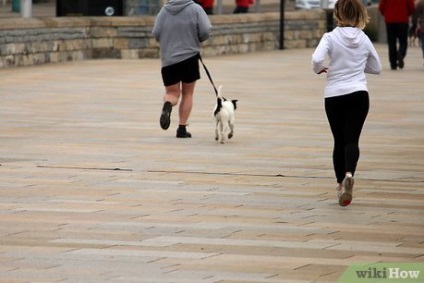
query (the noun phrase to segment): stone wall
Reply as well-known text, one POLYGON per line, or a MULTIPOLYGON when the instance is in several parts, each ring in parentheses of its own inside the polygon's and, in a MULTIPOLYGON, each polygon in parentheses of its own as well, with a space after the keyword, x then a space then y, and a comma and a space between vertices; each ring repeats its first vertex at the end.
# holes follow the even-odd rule
POLYGON ((123 0, 124 5, 124 15, 126 16, 147 15, 156 15, 159 11, 165 1, 163 0, 123 0))
MULTIPOLYGON (((151 35, 154 17, 150 16, 141 17, 74 17, 14 19, 0 19, 0 68, 15 66, 26 66, 51 63, 101 58, 133 59, 146 58, 157 58, 159 54, 159 48, 157 43, 151 35)), ((216 15, 210 16, 213 27, 213 34, 209 40, 205 42, 203 52, 204 56, 211 56, 223 54, 231 54, 279 49, 279 34, 280 18, 279 13, 262 13, 260 14, 226 15, 216 15)), ((303 11, 285 12, 284 48, 298 48, 315 47, 326 28, 325 12, 320 11, 303 11)))

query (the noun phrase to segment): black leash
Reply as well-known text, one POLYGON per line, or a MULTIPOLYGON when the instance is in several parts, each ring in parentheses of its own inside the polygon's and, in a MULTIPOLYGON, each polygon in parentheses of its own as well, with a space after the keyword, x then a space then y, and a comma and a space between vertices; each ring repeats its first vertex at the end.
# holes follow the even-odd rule
POLYGON ((214 89, 216 96, 218 96, 218 92, 213 81, 209 71, 204 63, 200 54, 199 52, 199 59, 202 64, 207 75, 214 89))

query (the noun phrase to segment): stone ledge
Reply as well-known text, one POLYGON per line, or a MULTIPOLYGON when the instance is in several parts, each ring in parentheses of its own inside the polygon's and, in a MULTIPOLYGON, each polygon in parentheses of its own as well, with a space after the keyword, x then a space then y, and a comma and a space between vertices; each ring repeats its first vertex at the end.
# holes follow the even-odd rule
POLYGON ((0 19, 0 30, 32 29, 39 28, 73 27, 104 27, 111 26, 115 27, 126 26, 131 26, 154 25, 154 17, 147 16, 145 17, 58 17, 50 18, 46 17, 40 18, 31 18, 27 19, 23 18, 14 18, 0 19))
MULTIPOLYGON (((159 58, 159 46, 152 36, 151 31, 156 17, 150 16, 143 17, 70 17, 17 19, 0 19, 0 67, 24 66, 66 61, 81 60, 99 58, 132 58, 136 59, 150 57, 159 58)), ((210 17, 213 26, 212 37, 203 44, 205 55, 233 54, 278 49, 279 43, 280 13, 270 13, 231 15, 214 15, 210 17)), ((285 48, 297 48, 314 47, 326 29, 326 17, 324 11, 298 11, 285 13, 285 30, 284 39, 285 48)))

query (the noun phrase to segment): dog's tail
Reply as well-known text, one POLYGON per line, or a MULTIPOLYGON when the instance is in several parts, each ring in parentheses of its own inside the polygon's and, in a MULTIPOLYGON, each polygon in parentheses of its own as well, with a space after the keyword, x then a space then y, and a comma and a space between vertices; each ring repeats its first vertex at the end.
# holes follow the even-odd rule
POLYGON ((217 96, 217 100, 216 107, 214 112, 214 116, 215 116, 219 113, 221 108, 222 108, 222 101, 223 99, 221 93, 222 85, 220 85, 218 89, 217 96))
POLYGON ((222 94, 221 89, 222 89, 222 85, 219 85, 217 93, 217 97, 222 98, 222 94))

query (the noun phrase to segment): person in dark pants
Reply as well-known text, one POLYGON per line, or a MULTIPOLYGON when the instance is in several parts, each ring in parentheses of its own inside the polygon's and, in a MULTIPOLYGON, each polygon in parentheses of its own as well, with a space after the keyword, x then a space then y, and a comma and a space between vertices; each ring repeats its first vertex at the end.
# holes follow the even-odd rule
POLYGON ((247 13, 249 12, 249 6, 253 4, 254 2, 254 0, 236 0, 236 6, 233 12, 234 14, 247 13))
POLYGON ((325 109, 326 113, 334 139, 333 160, 333 165, 337 181, 339 184, 343 183, 347 172, 354 176, 359 158, 360 154, 359 145, 359 138, 369 110, 369 95, 367 91, 360 91, 340 96, 330 97, 325 99, 325 109))
POLYGON ((198 4, 203 8, 207 15, 213 15, 214 0, 193 0, 194 2, 198 4))
POLYGON ((378 55, 368 36, 363 31, 368 21, 367 11, 360 0, 338 0, 335 5, 334 16, 338 26, 333 30, 324 34, 312 56, 313 71, 318 74, 327 73, 327 84, 324 91, 326 113, 334 141, 333 153, 332 157, 336 180, 338 184, 336 189, 339 205, 346 206, 351 203, 353 195, 354 177, 360 153, 359 148, 359 138, 369 110, 369 96, 367 86, 366 73, 377 74, 381 73, 381 63, 378 55), (326 57, 329 57, 329 65, 326 64, 326 57))
POLYGON ((404 59, 407 53, 409 20, 415 9, 414 0, 380 0, 378 8, 383 17, 386 25, 386 30, 390 65, 392 70, 397 70, 397 67, 404 69, 404 59))
MULTIPOLYGON (((423 59, 424 59, 424 0, 419 0, 416 4, 414 14, 412 18, 412 27, 413 29, 417 34, 420 40, 420 44, 421 46, 423 59)), ((423 60, 423 65, 424 65, 424 61, 423 60)))

